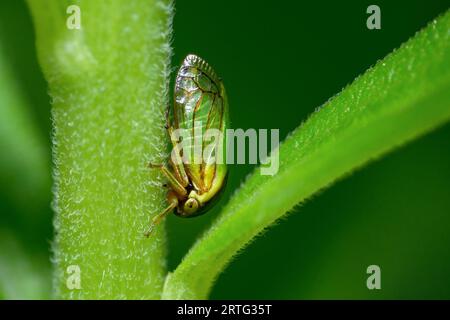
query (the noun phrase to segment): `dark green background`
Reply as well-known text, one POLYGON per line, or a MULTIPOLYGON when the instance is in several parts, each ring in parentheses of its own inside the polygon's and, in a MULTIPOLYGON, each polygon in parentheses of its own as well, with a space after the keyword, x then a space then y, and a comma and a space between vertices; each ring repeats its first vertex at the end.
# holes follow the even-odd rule
MULTIPOLYGON (((237 257, 220 277, 212 293, 212 299, 262 298, 289 299, 334 298, 450 298, 450 126, 446 125, 358 171, 306 202, 250 245, 237 257), (382 273, 382 290, 369 291, 366 287, 366 267, 372 264, 380 265, 382 273)), ((366 25, 366 7, 373 2, 359 1, 232 1, 191 0, 177 2, 174 24, 174 71, 186 54, 195 53, 209 61, 224 80, 229 97, 232 128, 279 128, 282 139, 305 119, 309 114, 365 70, 409 38, 436 16, 448 9, 448 1, 376 1, 382 11, 382 30, 367 30, 366 25)), ((32 113, 47 138, 50 132, 49 107, 45 83, 37 65, 32 25, 24 4, 19 1, 3 1, 0 5, 0 35, 13 59, 15 70, 34 108, 32 113)), ((171 215, 168 219, 169 243, 169 267, 173 270, 196 238, 211 222, 218 213, 216 209, 207 215, 194 219, 184 220, 171 215)), ((44 210, 42 221, 30 229, 23 216, 11 214, 15 209, 5 196, 0 195, 2 213, 0 223, 16 229, 25 238, 33 238, 37 250, 45 250, 51 238, 51 210, 44 210)), ((232 166, 228 187, 221 206, 251 170, 253 166, 232 166)))

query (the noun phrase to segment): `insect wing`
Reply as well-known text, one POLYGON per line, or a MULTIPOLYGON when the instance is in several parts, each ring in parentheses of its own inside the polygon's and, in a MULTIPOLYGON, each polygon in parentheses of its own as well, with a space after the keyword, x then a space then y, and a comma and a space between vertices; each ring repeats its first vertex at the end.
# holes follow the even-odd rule
POLYGON ((184 61, 177 75, 175 89, 174 120, 176 128, 187 129, 190 133, 188 137, 183 140, 183 152, 184 160, 188 160, 185 165, 187 173, 197 188, 203 191, 209 190, 214 179, 216 169, 216 165, 211 158, 217 154, 214 150, 205 148, 212 143, 216 143, 221 146, 223 141, 217 141, 217 139, 205 139, 205 132, 209 129, 215 129, 221 132, 220 139, 224 140, 224 116, 226 112, 226 98, 222 83, 212 69, 205 61, 198 57, 193 55, 188 55, 184 61))

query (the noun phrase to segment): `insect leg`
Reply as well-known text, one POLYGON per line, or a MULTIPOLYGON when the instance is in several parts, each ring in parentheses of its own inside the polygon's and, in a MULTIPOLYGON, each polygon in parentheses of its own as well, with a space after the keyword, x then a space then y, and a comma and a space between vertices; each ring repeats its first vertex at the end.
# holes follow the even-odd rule
POLYGON ((183 196, 187 195, 187 191, 185 188, 175 176, 163 165, 157 165, 150 163, 149 166, 151 168, 157 168, 161 170, 161 171, 166 177, 170 186, 178 195, 183 196))
POLYGON ((148 238, 152 232, 155 226, 157 226, 164 217, 174 209, 177 207, 178 203, 178 201, 176 197, 172 197, 171 200, 172 198, 170 205, 160 213, 154 217, 153 218, 150 226, 144 234, 144 236, 148 238))

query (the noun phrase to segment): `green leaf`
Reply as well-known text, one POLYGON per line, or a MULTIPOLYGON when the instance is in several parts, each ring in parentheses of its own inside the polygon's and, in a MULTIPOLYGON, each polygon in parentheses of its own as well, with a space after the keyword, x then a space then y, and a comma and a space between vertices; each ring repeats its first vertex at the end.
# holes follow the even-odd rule
POLYGON ((173 273, 169 274, 165 282, 163 299, 193 299, 206 298, 215 279, 237 252, 256 236, 299 203, 361 166, 391 150, 441 125, 450 119, 450 10, 447 13, 434 21, 410 40, 381 61, 321 107, 306 122, 293 132, 279 148, 280 170, 274 177, 262 176, 257 169, 232 198, 213 225, 196 243, 173 273))
POLYGON ((171 24, 173 12, 171 0, 88 1, 28 0, 35 26, 39 59, 49 86, 52 100, 54 169, 55 186, 56 236, 54 249, 56 294, 58 298, 129 299, 160 298, 165 273, 165 235, 163 226, 148 240, 142 234, 151 220, 151 215, 159 212, 165 204, 165 192, 161 186, 159 173, 148 171, 147 162, 164 162, 167 137, 164 127, 164 111, 168 102, 167 98, 170 55, 171 24), (65 20, 73 15, 65 13, 69 5, 78 5, 81 11, 81 29, 68 29, 65 20), (81 289, 69 289, 66 283, 71 275, 66 269, 73 265, 80 267, 81 289))

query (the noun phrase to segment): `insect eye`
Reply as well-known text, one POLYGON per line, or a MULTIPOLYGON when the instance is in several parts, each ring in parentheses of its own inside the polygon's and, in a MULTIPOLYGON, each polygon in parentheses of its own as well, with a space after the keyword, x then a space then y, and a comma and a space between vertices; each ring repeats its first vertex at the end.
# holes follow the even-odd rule
POLYGON ((184 211, 187 213, 193 213, 197 211, 198 207, 198 201, 195 199, 191 198, 187 200, 184 205, 184 211))

